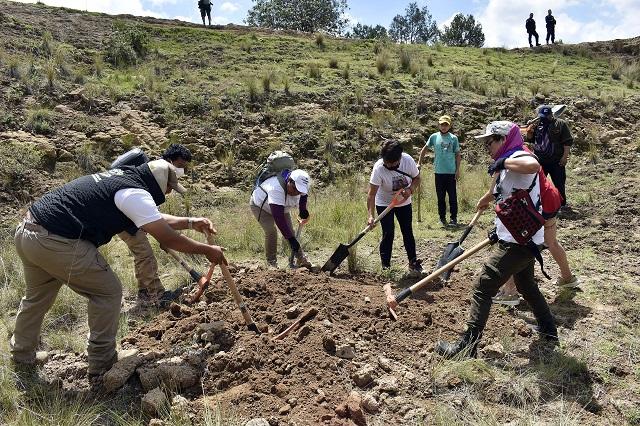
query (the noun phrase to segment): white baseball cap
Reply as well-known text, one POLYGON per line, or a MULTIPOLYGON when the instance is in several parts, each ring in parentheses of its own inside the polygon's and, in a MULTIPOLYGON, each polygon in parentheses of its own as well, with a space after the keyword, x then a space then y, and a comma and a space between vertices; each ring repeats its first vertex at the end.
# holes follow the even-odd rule
POLYGON ((485 134, 477 136, 474 138, 482 142, 486 141, 489 137, 494 135, 507 136, 512 128, 515 124, 510 121, 494 121, 487 125, 486 129, 485 134))
POLYGON ((163 159, 159 159, 147 163, 153 175, 164 194, 169 186, 170 187, 178 192, 178 193, 183 194, 188 191, 182 185, 178 183, 178 180, 175 166, 163 159))
POLYGON ((311 183, 310 177, 306 171, 299 169, 295 169, 297 170, 292 171, 289 177, 293 180, 296 188, 299 192, 306 195, 308 192, 309 187, 311 183))

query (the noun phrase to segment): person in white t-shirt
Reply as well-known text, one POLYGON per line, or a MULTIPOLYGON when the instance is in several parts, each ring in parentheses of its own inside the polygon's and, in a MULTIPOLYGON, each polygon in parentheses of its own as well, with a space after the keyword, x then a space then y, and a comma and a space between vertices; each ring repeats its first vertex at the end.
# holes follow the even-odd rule
MULTIPOLYGON (((469 317, 466 330, 459 340, 453 343, 441 341, 436 345, 436 352, 447 358, 463 353, 468 356, 476 356, 478 343, 488 319, 493 298, 504 283, 512 276, 519 291, 529 304, 538 323, 538 330, 541 336, 554 342, 558 339, 555 322, 545 298, 541 293, 534 279, 534 269, 535 257, 533 249, 527 245, 518 244, 502 222, 496 217, 496 229, 498 242, 494 252, 484 265, 482 270, 473 287, 469 317)), ((494 161, 489 168, 489 174, 494 178, 494 186, 477 203, 477 210, 485 210, 494 199, 498 201, 508 198, 514 189, 531 189, 529 193, 533 202, 541 207, 538 174, 540 166, 536 158, 523 150, 523 140, 518 126, 514 123, 506 121, 496 121, 488 125, 485 134, 476 137, 486 148, 494 161)), ((532 238, 534 245, 541 245, 544 241, 544 232, 542 227, 532 238)))
POLYGON ((297 261, 297 266, 310 268, 311 265, 294 234, 290 213, 292 209, 298 208, 300 220, 305 222, 309 220, 309 212, 307 208, 308 191, 311 181, 307 172, 300 169, 290 171, 286 170, 275 176, 268 178, 254 189, 250 201, 250 209, 265 233, 265 251, 267 262, 270 266, 277 267, 277 228, 289 243, 297 261))
POLYGON ((10 341, 11 359, 18 364, 34 364, 44 316, 53 304, 61 287, 65 285, 87 299, 89 338, 87 350, 89 376, 98 376, 107 371, 117 359, 116 341, 122 296, 122 283, 97 249, 123 230, 141 228, 152 236, 164 247, 186 253, 205 255, 212 264, 226 263, 221 247, 200 243, 175 231, 192 228, 201 232, 213 232, 212 222, 205 218, 178 217, 160 213, 157 206, 161 205, 172 190, 184 190, 178 182, 175 166, 164 160, 156 160, 134 167, 124 167, 81 177, 45 194, 32 204, 16 230, 14 242, 23 266, 26 288, 16 318, 14 332, 10 341))
POLYGON ((388 140, 383 143, 380 153, 381 158, 374 164, 370 179, 367 201, 367 207, 369 214, 368 223, 371 227, 376 216, 386 209, 391 203, 395 194, 401 190, 402 201, 396 205, 391 212, 380 221, 383 234, 379 249, 383 270, 390 267, 394 236, 394 214, 397 219, 400 227, 406 252, 409 262, 409 269, 412 274, 419 276, 422 272, 421 262, 417 257, 415 240, 412 228, 412 192, 420 185, 420 178, 417 165, 411 156, 403 152, 402 146, 398 141, 388 140))

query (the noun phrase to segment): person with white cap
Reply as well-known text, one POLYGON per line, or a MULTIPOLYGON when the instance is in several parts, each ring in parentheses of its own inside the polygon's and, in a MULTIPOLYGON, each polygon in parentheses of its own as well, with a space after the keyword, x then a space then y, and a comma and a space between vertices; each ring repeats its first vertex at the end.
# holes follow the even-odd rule
POLYGON ((123 167, 78 178, 44 195, 31 205, 15 232, 15 246, 23 265, 27 293, 21 300, 10 345, 12 361, 19 365, 34 364, 43 318, 53 304, 62 285, 66 285, 74 291, 88 299, 88 376, 98 376, 108 370, 117 359, 116 342, 122 295, 122 284, 97 248, 110 241, 113 236, 127 229, 141 228, 153 236, 163 246, 180 252, 205 255, 211 263, 218 264, 226 262, 221 247, 199 243, 175 231, 191 227, 201 232, 212 231, 212 223, 206 218, 177 217, 160 213, 158 208, 173 189, 182 194, 186 189, 178 183, 175 167, 162 158, 134 167, 123 167))
MULTIPOLYGON (((529 305, 538 323, 537 330, 541 336, 555 343, 558 339, 555 321, 547 303, 534 278, 534 261, 539 254, 539 246, 544 242, 544 232, 542 227, 534 234, 529 245, 519 244, 511 233, 498 217, 496 217, 497 244, 491 256, 486 262, 473 287, 470 305, 470 311, 466 329, 458 341, 453 342, 439 341, 434 351, 448 359, 459 354, 476 357, 478 343, 488 320, 493 297, 497 294, 500 287, 513 275, 517 288, 529 305), (533 248, 538 250, 536 255, 533 248)), ((494 181, 490 190, 477 202, 477 210, 487 209, 491 202, 506 200, 515 190, 522 189, 527 190, 532 201, 541 211, 540 188, 538 176, 540 165, 535 156, 524 150, 524 142, 517 124, 507 121, 495 121, 488 125, 484 134, 476 137, 485 147, 494 161, 488 170, 494 181)))
POLYGON ((270 266, 277 267, 277 228, 290 245, 296 260, 296 266, 309 268, 312 266, 301 247, 299 242, 295 236, 292 225, 290 211, 297 207, 299 211, 299 220, 308 221, 310 216, 307 206, 308 193, 311 182, 309 175, 305 170, 297 169, 292 171, 284 170, 276 175, 268 178, 254 189, 250 201, 250 207, 253 214, 265 233, 265 251, 267 262, 270 266))
POLYGON ((461 155, 459 142, 457 136, 451 133, 451 117, 448 115, 444 115, 439 118, 439 131, 432 134, 420 152, 419 163, 421 165, 427 149, 431 148, 434 152, 434 167, 435 185, 437 197, 439 218, 443 227, 447 227, 446 216, 446 199, 447 193, 449 198, 450 218, 449 226, 457 226, 457 216, 458 212, 456 184, 460 176, 461 155))

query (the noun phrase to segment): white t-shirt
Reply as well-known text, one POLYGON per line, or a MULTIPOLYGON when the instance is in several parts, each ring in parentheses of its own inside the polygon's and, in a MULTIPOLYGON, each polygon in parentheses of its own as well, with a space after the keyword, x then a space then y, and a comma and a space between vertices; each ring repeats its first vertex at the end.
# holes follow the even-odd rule
POLYGON ((258 207, 262 206, 262 210, 270 214, 272 213, 268 204, 280 205, 285 207, 285 212, 289 212, 295 207, 299 206, 300 195, 292 196, 285 193, 285 189, 281 185, 277 176, 273 176, 273 177, 266 179, 260 186, 255 188, 252 194, 250 203, 258 207))
POLYGON ((114 201, 117 208, 121 211, 139 228, 149 223, 162 219, 162 216, 158 209, 153 198, 149 192, 145 190, 136 188, 128 188, 117 191, 114 197, 114 201))
MULTIPOLYGON (((500 175, 499 184, 493 189, 493 193, 497 196, 497 201, 508 198, 514 189, 523 189, 527 190, 535 177, 535 184, 529 193, 531 198, 534 203, 540 205, 539 210, 542 213, 539 180, 537 177, 537 172, 533 174, 522 174, 507 170, 501 170, 500 175), (498 193, 497 187, 499 187, 500 192, 498 193)), ((517 243, 511 234, 498 218, 497 216, 495 220, 498 238, 503 241, 517 243)), ((537 231, 532 240, 535 244, 539 245, 544 242, 544 226, 537 231)), ((515 151, 509 158, 525 154, 529 154, 524 151, 515 151)))
MULTIPOLYGON (((383 160, 379 159, 374 165, 372 171, 370 179, 371 184, 378 186, 378 190, 375 197, 375 202, 376 206, 388 206, 391 202, 395 193, 400 189, 408 187, 412 182, 411 177, 402 174, 395 170, 390 170, 384 167, 383 160)), ((418 176, 419 172, 416 164, 412 157, 406 153, 402 153, 399 165, 398 170, 414 177, 418 176)), ((411 203, 411 196, 408 199, 397 205, 399 207, 407 205, 411 203)))

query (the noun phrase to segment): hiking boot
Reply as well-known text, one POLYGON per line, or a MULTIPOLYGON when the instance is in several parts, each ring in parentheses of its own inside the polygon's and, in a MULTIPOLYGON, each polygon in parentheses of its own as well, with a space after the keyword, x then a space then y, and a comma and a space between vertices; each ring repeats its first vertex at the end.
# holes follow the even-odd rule
POLYGON ((512 307, 514 307, 520 304, 520 299, 519 295, 518 295, 499 294, 492 298, 493 303, 500 304, 512 307))
POLYGON ((295 264, 296 268, 304 267, 310 269, 312 268, 312 265, 302 250, 298 250, 298 251, 295 256, 296 260, 295 264))
POLYGON ((159 290, 155 291, 151 291, 147 289, 139 289, 137 296, 137 302, 142 305, 152 305, 156 304, 158 300, 164 292, 164 289, 159 290))
POLYGON ((573 275, 567 280, 566 280, 561 277, 556 280, 555 284, 562 289, 575 289, 579 287, 580 281, 577 276, 573 275))
POLYGON ((423 272, 424 272, 422 266, 421 267, 422 260, 416 259, 414 261, 410 262, 408 267, 409 271, 409 274, 413 276, 418 277, 422 276, 423 272))
POLYGON ((442 356, 446 359, 450 359, 458 355, 467 358, 475 358, 477 355, 477 346, 481 335, 475 331, 467 330, 458 341, 452 343, 444 341, 439 341, 436 345, 435 352, 442 356))
POLYGON ((441 218, 440 221, 441 226, 445 228, 449 227, 448 226, 447 221, 446 223, 446 219, 441 218))
POLYGON ((557 342, 559 341, 557 331, 555 324, 549 324, 547 325, 536 325, 531 327, 533 331, 539 334, 543 338, 549 341, 557 342))
POLYGON ((157 302, 160 307, 165 308, 169 306, 172 302, 178 299, 181 295, 183 290, 179 288, 175 290, 166 290, 160 294, 157 298, 157 302))
POLYGON ((452 218, 449 223, 449 225, 453 227, 457 227, 458 225, 457 219, 453 218, 452 218))

